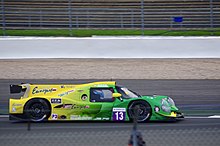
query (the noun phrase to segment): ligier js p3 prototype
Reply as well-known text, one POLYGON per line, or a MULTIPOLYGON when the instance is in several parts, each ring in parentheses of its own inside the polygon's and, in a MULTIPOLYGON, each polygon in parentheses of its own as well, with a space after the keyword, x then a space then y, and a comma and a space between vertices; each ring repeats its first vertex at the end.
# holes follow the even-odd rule
POLYGON ((83 120, 116 121, 131 121, 135 115, 138 122, 144 122, 150 120, 165 120, 172 119, 183 118, 183 114, 179 111, 174 102, 170 97, 166 96, 142 96, 124 87, 118 86, 117 87, 116 82, 111 81, 107 82, 97 82, 85 84, 71 85, 36 85, 28 84, 14 85, 10 85, 10 93, 17 93, 24 92, 23 96, 19 99, 10 99, 9 114, 10 112, 10 119, 25 120, 37 121, 50 120, 83 120))

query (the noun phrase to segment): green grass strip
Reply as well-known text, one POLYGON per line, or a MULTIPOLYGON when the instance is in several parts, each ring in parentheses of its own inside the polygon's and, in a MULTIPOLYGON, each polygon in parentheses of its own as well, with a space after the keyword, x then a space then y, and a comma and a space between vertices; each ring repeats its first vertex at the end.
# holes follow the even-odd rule
MULTIPOLYGON (((99 29, 101 30, 93 29, 82 29, 70 30, 72 31, 65 29, 39 29, 37 30, 6 30, 5 32, 6 36, 38 36, 47 37, 52 36, 57 37, 61 36, 66 37, 90 37, 94 35, 99 36, 141 36, 143 31, 139 30, 105 30, 99 29)), ((144 35, 147 36, 220 36, 220 28, 216 29, 210 30, 144 30, 144 35)), ((3 30, 0 30, 0 35, 3 36, 3 30)))

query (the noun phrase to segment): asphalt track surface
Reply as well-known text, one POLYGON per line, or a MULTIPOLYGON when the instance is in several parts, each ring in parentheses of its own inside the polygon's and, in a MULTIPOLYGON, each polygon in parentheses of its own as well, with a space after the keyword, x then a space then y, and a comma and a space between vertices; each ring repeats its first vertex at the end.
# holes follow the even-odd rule
MULTIPOLYGON (((175 100, 178 107, 186 114, 186 118, 183 120, 175 122, 161 122, 139 123, 138 128, 142 134, 147 146, 169 145, 170 146, 184 145, 193 146, 208 146, 206 145, 217 146, 220 142, 220 118, 210 118, 210 116, 216 115, 220 115, 220 80, 117 80, 118 84, 123 85, 143 95, 159 94, 172 96, 171 97, 175 100)), ((131 123, 115 123, 109 122, 105 123, 101 122, 54 122, 34 123, 30 123, 30 131, 28 131, 28 122, 10 122, 7 117, 0 119, 0 145, 10 146, 15 145, 29 146, 30 145, 68 145, 97 146, 102 145, 113 146, 118 146, 127 145, 133 124, 131 123)), ((60 83, 64 84, 71 83, 84 83, 96 80, 0 80, 0 105, 2 114, 7 114, 8 102, 8 97, 13 97, 18 98, 18 95, 9 95, 9 84, 18 84, 22 82, 37 83, 60 83)))
MULTIPOLYGON (((185 114, 194 115, 196 114, 201 115, 213 115, 220 114, 220 80, 142 80, 128 79, 126 80, 116 80, 117 84, 124 86, 142 95, 167 95, 173 98, 178 107, 183 110, 185 114)), ((66 79, 55 80, 49 79, 51 80, 40 79, 42 80, 24 79, 10 80, 4 79, 6 80, 0 80, 0 114, 8 114, 8 102, 10 97, 14 98, 18 98, 22 95, 16 94, 9 94, 9 85, 12 84, 30 83, 35 84, 73 84, 86 83, 96 81, 102 81, 100 80, 93 80, 89 79, 85 80, 64 80, 66 79)))

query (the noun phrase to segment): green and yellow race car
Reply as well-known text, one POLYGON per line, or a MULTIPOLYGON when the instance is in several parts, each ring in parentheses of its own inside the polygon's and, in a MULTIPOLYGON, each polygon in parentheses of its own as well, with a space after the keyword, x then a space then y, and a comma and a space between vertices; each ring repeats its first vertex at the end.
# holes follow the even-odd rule
POLYGON ((139 122, 144 122, 150 120, 165 120, 183 118, 183 114, 179 111, 174 102, 170 97, 166 96, 152 95, 154 96, 142 96, 124 87, 116 85, 116 82, 112 81, 108 81, 104 82, 96 82, 84 84, 71 84, 66 85, 62 84, 58 85, 38 85, 28 84, 14 85, 10 85, 10 93, 17 93, 24 92, 23 96, 19 99, 10 99, 9 104, 9 109, 10 119, 38 121, 49 120, 84 120, 115 121, 132 121, 134 117, 139 122))

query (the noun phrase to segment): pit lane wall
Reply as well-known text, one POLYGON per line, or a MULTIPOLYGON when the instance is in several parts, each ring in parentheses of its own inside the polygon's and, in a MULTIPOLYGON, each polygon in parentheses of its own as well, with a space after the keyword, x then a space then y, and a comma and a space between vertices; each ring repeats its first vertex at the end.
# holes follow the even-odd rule
POLYGON ((0 38, 0 59, 28 58, 220 58, 220 37, 94 37, 96 36, 88 38, 77 38, 55 37, 4 37, 0 38))

